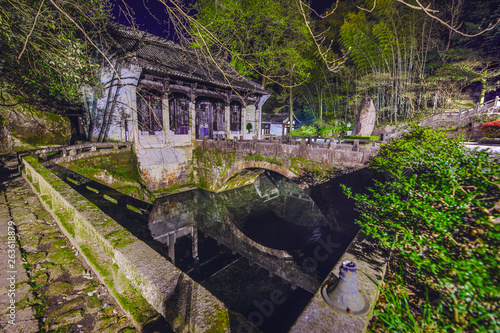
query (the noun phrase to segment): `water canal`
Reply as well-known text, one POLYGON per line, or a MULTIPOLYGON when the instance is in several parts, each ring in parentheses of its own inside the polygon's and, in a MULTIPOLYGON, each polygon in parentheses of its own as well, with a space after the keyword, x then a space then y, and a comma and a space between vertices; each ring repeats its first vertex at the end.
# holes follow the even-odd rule
MULTIPOLYGON (((304 191, 292 181, 272 171, 263 171, 254 184, 220 193, 214 193, 201 190, 191 190, 157 199, 152 207, 142 207, 150 214, 138 214, 119 207, 130 203, 135 200, 103 185, 80 176, 65 168, 56 165, 51 167, 52 171, 134 234, 172 262, 223 302, 234 312, 240 314, 262 332, 287 332, 344 252, 359 229, 354 222, 355 214, 353 205, 341 192, 339 183, 356 184, 361 180, 354 174, 346 175, 314 188, 304 191), (102 199, 103 194, 116 199, 117 203, 110 205, 109 200, 102 199), (99 195, 88 188, 99 188, 99 195)), ((246 323, 239 324, 240 331, 245 332, 246 323)))

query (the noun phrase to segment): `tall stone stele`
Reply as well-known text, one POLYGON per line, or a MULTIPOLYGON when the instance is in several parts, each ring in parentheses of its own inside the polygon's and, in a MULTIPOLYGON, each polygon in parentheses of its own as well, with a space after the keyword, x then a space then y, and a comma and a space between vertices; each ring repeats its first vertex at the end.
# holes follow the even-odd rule
POLYGON ((353 135, 358 136, 371 136, 375 125, 376 113, 373 101, 368 95, 362 101, 357 116, 353 131, 353 135))

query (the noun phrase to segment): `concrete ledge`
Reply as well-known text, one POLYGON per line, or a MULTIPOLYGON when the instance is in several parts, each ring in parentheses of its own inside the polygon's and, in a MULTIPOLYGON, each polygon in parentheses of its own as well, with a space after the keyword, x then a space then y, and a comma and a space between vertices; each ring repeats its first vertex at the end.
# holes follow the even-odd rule
POLYGON ((303 333, 301 332, 360 333, 365 332, 371 319, 374 307, 378 298, 379 292, 378 284, 382 284, 386 269, 386 263, 389 256, 388 252, 382 250, 361 231, 356 236, 344 254, 309 303, 297 320, 289 332, 303 333), (339 278, 339 270, 341 263, 346 260, 355 261, 358 267, 358 288, 361 294, 367 295, 370 305, 370 309, 367 315, 357 317, 344 313, 337 312, 328 306, 321 294, 321 290, 326 284, 330 286, 335 284, 339 278))
POLYGON ((22 157, 23 176, 28 182, 46 209, 51 213, 61 229, 80 252, 97 274, 100 280, 107 285, 120 305, 137 326, 141 330, 153 320, 157 320, 159 312, 169 323, 176 332, 204 332, 209 331, 230 332, 229 311, 224 304, 146 244, 138 239, 48 170, 40 164, 36 156, 22 157))

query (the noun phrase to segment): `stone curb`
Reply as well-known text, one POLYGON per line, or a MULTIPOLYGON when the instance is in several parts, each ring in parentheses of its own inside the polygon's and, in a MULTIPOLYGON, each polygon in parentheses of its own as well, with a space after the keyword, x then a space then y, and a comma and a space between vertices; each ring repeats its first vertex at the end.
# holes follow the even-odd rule
MULTIPOLYGON (((0 324, 5 331, 12 332, 63 331, 82 332, 134 332, 133 325, 116 305, 109 292, 90 272, 89 267, 84 264, 76 249, 71 247, 51 217, 45 210, 24 179, 16 176, 3 182, 5 188, 0 199, 2 227, 7 224, 7 218, 16 224, 17 251, 16 262, 19 266, 16 270, 16 312, 15 325, 0 324)), ((8 253, 2 251, 2 257, 8 253)))
POLYGON ((177 331, 202 332, 216 328, 220 331, 229 331, 229 311, 224 304, 168 261, 117 223, 39 163, 36 157, 29 156, 23 158, 22 162, 24 171, 23 175, 28 181, 46 209, 51 213, 73 245, 83 253, 86 260, 98 273, 99 279, 108 286, 123 309, 138 327, 142 328, 155 318, 155 313, 160 313, 173 327, 177 331), (140 292, 135 303, 131 304, 128 293, 140 292))
POLYGON ((389 253, 381 249, 360 230, 345 252, 306 307, 289 332, 300 333, 304 332, 355 333, 362 333, 366 332, 368 326, 376 303, 379 295, 379 287, 382 283, 385 275, 389 253), (338 279, 340 265, 346 260, 356 262, 358 269, 358 288, 361 294, 367 296, 370 305, 370 309, 366 315, 356 316, 338 312, 329 307, 323 297, 321 291, 325 285, 335 285, 338 279))

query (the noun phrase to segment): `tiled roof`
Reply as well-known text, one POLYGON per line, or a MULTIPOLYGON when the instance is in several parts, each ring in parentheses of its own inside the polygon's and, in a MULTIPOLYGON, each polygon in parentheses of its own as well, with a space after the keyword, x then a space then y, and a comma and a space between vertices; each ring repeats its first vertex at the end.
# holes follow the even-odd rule
POLYGON ((269 94, 261 85, 246 78, 240 74, 231 66, 226 61, 219 59, 210 59, 197 50, 185 47, 171 41, 142 31, 136 30, 117 24, 112 24, 112 30, 109 34, 112 38, 112 45, 113 49, 121 51, 128 56, 128 61, 146 69, 178 77, 196 81, 208 83, 224 87, 231 87, 240 89, 249 92, 254 92, 262 94, 269 94))
MULTIPOLYGON (((289 114, 287 113, 279 113, 275 114, 263 113, 262 116, 262 122, 279 123, 284 123, 284 122, 289 120, 289 114)), ((299 122, 295 115, 293 116, 296 122, 299 122)))

